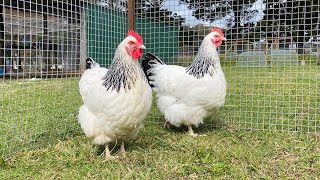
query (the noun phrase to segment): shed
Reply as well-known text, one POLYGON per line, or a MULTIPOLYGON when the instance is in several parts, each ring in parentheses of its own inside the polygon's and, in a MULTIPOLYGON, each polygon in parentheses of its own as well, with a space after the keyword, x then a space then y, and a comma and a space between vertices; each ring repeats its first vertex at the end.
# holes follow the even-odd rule
MULTIPOLYGON (((115 49, 125 36, 127 34, 128 28, 127 14, 125 12, 114 10, 99 5, 87 4, 86 11, 87 54, 101 64, 104 65, 110 64, 113 58, 115 49)), ((175 56, 178 51, 179 35, 179 28, 163 22, 156 22, 150 18, 136 17, 136 21, 135 30, 143 37, 146 48, 144 53, 149 51, 156 54, 166 62, 170 62, 175 56), (152 29, 152 34, 148 33, 152 29)))

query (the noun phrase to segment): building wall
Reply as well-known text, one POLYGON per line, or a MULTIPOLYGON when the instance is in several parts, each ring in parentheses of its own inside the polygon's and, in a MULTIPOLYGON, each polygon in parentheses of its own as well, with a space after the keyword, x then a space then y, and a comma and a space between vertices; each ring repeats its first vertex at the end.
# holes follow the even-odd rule
POLYGON ((25 11, 22 9, 7 8, 3 8, 5 40, 5 55, 6 73, 16 73, 18 72, 28 74, 33 73, 52 71, 51 67, 55 66, 57 71, 57 66, 63 66, 64 71, 75 71, 79 69, 80 35, 80 28, 79 24, 74 22, 72 23, 67 21, 67 19, 62 16, 48 14, 47 19, 47 34, 45 34, 45 28, 44 24, 43 13, 34 11, 25 11))
MULTIPOLYGON (((127 16, 125 12, 112 10, 104 7, 90 4, 86 8, 86 20, 87 42, 87 50, 88 56, 92 57, 99 63, 103 65, 107 65, 111 63, 114 55, 115 50, 120 42, 125 38, 128 30, 127 16)), ((166 62, 170 62, 178 52, 178 37, 179 31, 178 27, 174 27, 164 23, 158 22, 154 22, 150 19, 136 18, 136 25, 135 23, 136 30, 143 38, 146 49, 144 52, 151 52, 156 54, 166 62), (148 32, 153 32, 152 34, 148 32)))

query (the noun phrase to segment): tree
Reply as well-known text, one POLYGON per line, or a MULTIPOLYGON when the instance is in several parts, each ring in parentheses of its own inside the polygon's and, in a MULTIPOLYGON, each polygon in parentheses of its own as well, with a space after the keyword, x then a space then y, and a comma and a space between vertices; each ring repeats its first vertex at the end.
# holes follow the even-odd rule
MULTIPOLYGON (((220 19, 226 17, 230 17, 223 20, 227 21, 227 28, 224 28, 231 31, 231 33, 226 33, 228 34, 232 34, 232 38, 235 39, 243 38, 248 28, 254 26, 254 24, 250 22, 250 18, 256 14, 258 10, 251 10, 250 5, 256 0, 229 0, 215 1, 207 0, 199 2, 198 0, 181 0, 181 2, 188 3, 190 8, 195 10, 193 15, 200 19, 204 19, 209 20, 213 22, 220 19)), ((230 36, 226 38, 231 38, 231 35, 230 36)))
POLYGON ((267 32, 266 36, 271 37, 277 36, 280 37, 284 36, 291 37, 296 41, 299 48, 302 49, 304 43, 313 35, 319 34, 319 25, 320 21, 318 17, 319 17, 319 0, 300 0, 276 2, 270 0, 266 2, 267 6, 267 9, 265 17, 261 22, 261 27, 256 32, 267 32))
POLYGON ((136 15, 143 15, 144 18, 155 18, 160 21, 167 22, 172 22, 181 24, 183 21, 183 19, 179 16, 172 14, 172 12, 162 9, 161 6, 165 0, 136 0, 136 15))
POLYGON ((96 2, 98 3, 96 4, 107 7, 111 9, 122 11, 127 11, 128 5, 128 1, 126 0, 100 0, 96 2))
MULTIPOLYGON (((319 0, 243 0, 205 0, 201 1, 197 0, 175 0, 178 2, 187 6, 193 13, 192 15, 203 22, 216 22, 222 19, 226 25, 224 29, 228 30, 226 34, 228 39, 238 39, 250 37, 258 40, 264 37, 269 37, 292 36, 297 43, 299 47, 303 47, 303 42, 307 41, 311 36, 320 34, 320 9, 319 0), (264 4, 265 8, 263 17, 258 21, 253 21, 259 14, 259 10, 252 8, 253 4, 259 2, 264 4)), ((169 0, 136 0, 136 11, 138 15, 142 15, 146 18, 155 18, 160 21, 177 23, 181 25, 186 19, 180 16, 175 12, 171 12, 160 7, 169 0)), ((126 0, 122 0, 118 1, 114 0, 101 0, 115 5, 111 6, 120 9, 126 8, 126 0)), ((187 34, 190 34, 189 30, 187 34)))

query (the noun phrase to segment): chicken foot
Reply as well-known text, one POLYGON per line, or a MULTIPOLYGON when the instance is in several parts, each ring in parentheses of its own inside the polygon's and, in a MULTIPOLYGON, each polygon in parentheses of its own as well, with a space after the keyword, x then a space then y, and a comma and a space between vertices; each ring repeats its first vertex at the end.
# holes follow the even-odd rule
POLYGON ((208 136, 204 134, 200 134, 194 133, 194 132, 191 125, 189 125, 188 128, 188 135, 193 136, 191 137, 195 137, 208 136))
POLYGON ((105 152, 104 150, 105 156, 105 158, 106 160, 113 159, 113 157, 110 153, 110 151, 107 143, 105 146, 105 152))

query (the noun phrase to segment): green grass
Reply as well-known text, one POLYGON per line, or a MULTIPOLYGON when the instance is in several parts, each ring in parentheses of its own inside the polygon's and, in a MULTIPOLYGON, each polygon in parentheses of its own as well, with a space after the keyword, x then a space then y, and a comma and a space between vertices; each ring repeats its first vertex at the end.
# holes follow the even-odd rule
MULTIPOLYGON (((141 132, 136 141, 129 142, 126 147, 128 152, 125 157, 119 157, 114 160, 105 161, 92 146, 90 141, 83 135, 58 142, 54 145, 16 155, 6 161, 6 165, 1 168, 0 179, 121 179, 207 179, 211 178, 226 179, 273 179, 277 178, 304 179, 314 179, 320 176, 320 151, 319 136, 294 133, 287 133, 249 132, 233 130, 216 130, 201 128, 200 132, 207 132, 208 137, 191 138, 179 130, 164 130, 161 125, 149 122, 141 132)), ((117 146, 114 151, 118 150, 117 146)))
POLYGON ((228 94, 225 107, 222 112, 223 121, 238 124, 241 128, 250 129, 260 129, 273 130, 292 131, 319 132, 320 128, 320 115, 319 117, 320 97, 319 83, 320 75, 319 66, 292 67, 272 68, 238 68, 230 66, 224 67, 228 85, 228 94))
POLYGON ((320 92, 319 87, 320 67, 313 64, 300 67, 236 68, 233 63, 222 61, 228 85, 227 97, 225 106, 217 116, 207 119, 204 126, 196 130, 209 136, 194 139, 184 135, 186 129, 162 130, 163 117, 155 105, 155 100, 146 122, 146 126, 141 132, 136 141, 129 142, 127 147, 128 153, 126 158, 121 158, 107 162, 97 155, 98 150, 93 149, 91 143, 83 134, 77 121, 77 116, 81 101, 78 89, 79 78, 53 79, 39 81, 5 80, 1 83, 0 130, 0 151, 5 161, 0 160, 0 179, 28 178, 33 179, 46 179, 50 178, 65 179, 98 179, 110 177, 124 177, 128 179, 138 178, 143 179, 165 178, 170 179, 181 177, 193 179, 207 177, 227 179, 255 179, 291 178, 295 179, 320 177, 320 150, 319 141, 320 123, 320 92))
POLYGON ((37 81, 19 80, 5 80, 0 86, 2 91, 0 113, 0 152, 5 155, 26 149, 39 147, 43 145, 47 145, 62 137, 79 134, 80 129, 77 125, 77 111, 80 106, 81 100, 79 97, 78 88, 78 78, 72 78, 68 79, 53 79, 37 81))
MULTIPOLYGON (((274 67, 270 66, 261 68, 242 67, 235 67, 236 58, 228 59, 221 56, 221 63, 223 67, 228 84, 228 89, 225 107, 221 112, 219 117, 215 117, 217 123, 228 124, 243 129, 254 129, 278 131, 320 132, 320 91, 319 87, 320 71, 320 66, 316 64, 316 60, 314 56, 299 56, 299 60, 306 60, 306 66, 292 66, 274 67)), ((193 59, 189 57, 179 57, 177 61, 180 65, 186 66, 190 64, 193 59)))

